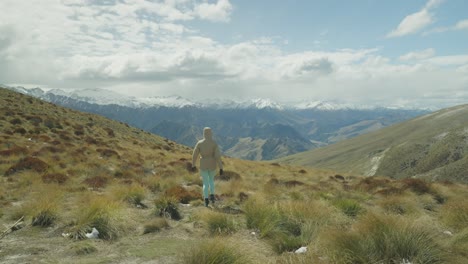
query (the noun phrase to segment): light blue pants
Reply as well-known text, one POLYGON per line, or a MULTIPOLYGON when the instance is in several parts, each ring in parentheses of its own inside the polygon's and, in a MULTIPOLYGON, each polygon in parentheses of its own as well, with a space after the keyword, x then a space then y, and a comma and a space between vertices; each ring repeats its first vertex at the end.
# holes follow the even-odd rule
POLYGON ((203 192, 204 198, 209 198, 209 195, 210 193, 214 195, 215 193, 214 177, 216 173, 216 170, 201 170, 201 174, 203 182, 203 192))

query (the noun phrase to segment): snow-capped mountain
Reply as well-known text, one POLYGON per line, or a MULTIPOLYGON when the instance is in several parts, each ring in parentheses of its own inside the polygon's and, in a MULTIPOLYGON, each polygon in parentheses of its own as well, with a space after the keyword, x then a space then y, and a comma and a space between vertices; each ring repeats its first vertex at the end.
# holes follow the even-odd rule
POLYGON ((23 87, 5 87, 19 92, 47 100, 47 95, 53 95, 65 97, 84 102, 101 105, 117 105, 135 108, 166 107, 178 108, 189 107, 225 109, 273 109, 277 110, 292 109, 300 110, 311 109, 326 110, 330 111, 342 109, 357 109, 358 107, 347 104, 341 104, 329 102, 317 101, 309 101, 282 103, 276 102, 267 98, 261 98, 233 101, 235 100, 217 99, 211 99, 200 102, 194 101, 178 96, 133 97, 121 94, 110 90, 94 88, 95 89, 82 89, 70 90, 54 89, 46 91, 39 88, 28 89, 23 87))
POLYGON ((60 105, 77 110, 99 114, 165 137, 188 146, 193 146, 201 136, 201 132, 204 126, 209 126, 216 130, 220 146, 226 154, 238 158, 268 160, 330 144, 406 120, 427 112, 416 110, 360 107, 332 102, 310 101, 287 103, 279 103, 269 99, 234 100, 214 99, 197 102, 179 96, 151 97, 141 98, 123 95, 112 91, 101 89, 60 90, 56 89, 46 91, 40 88, 28 89, 21 87, 6 87, 18 92, 30 95, 60 105))

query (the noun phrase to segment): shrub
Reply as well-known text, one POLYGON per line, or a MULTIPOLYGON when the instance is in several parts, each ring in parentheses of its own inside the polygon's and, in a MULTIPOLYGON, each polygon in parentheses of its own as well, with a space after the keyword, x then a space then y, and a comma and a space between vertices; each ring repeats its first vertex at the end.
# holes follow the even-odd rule
POLYGON ((227 241, 220 239, 212 239, 214 240, 201 241, 197 245, 192 247, 186 252, 182 255, 181 263, 188 264, 213 263, 211 264, 247 264, 252 262, 248 256, 244 251, 239 249, 239 247, 235 242, 231 241, 227 241))
POLYGON ((424 181, 420 179, 417 179, 410 178, 402 180, 404 187, 409 189, 415 193, 419 195, 426 194, 424 193, 429 193, 432 191, 430 183, 424 181))
POLYGON ((180 220, 182 217, 178 209, 178 203, 176 199, 170 196, 169 197, 165 196, 160 198, 155 201, 156 211, 156 215, 163 217, 170 218, 176 220, 180 220))
POLYGON ((144 224, 144 227, 143 234, 153 233, 158 232, 163 229, 169 227, 169 223, 167 222, 166 218, 156 218, 151 221, 144 224))
POLYGON ((83 182, 94 189, 103 188, 107 185, 108 181, 108 178, 103 176, 92 176, 94 177, 90 177, 84 180, 83 182))
POLYGON ((411 263, 444 263, 444 255, 442 250, 436 242, 433 234, 426 229, 420 226, 414 225, 400 218, 386 216, 386 218, 379 216, 369 215, 354 226, 350 231, 332 230, 323 234, 323 239, 324 247, 333 263, 401 263, 405 260, 411 263))

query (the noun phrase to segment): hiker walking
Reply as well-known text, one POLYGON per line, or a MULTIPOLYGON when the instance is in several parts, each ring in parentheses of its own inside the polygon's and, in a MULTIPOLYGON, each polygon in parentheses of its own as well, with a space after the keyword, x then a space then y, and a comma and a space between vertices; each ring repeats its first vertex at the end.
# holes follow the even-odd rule
POLYGON ((219 174, 222 175, 223 173, 223 165, 221 159, 221 155, 217 144, 212 138, 212 131, 210 127, 205 127, 203 131, 203 139, 197 142, 193 152, 192 159, 192 167, 195 171, 197 161, 200 155, 200 173, 203 180, 203 193, 205 204, 205 206, 208 206, 210 201, 214 204, 215 200, 215 195, 214 176, 215 176, 217 167, 219 167, 219 174))

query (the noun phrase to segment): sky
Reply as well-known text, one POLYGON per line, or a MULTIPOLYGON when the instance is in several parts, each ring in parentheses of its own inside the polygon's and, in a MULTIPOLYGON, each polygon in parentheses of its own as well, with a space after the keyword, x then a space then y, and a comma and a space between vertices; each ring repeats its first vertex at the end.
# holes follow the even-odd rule
POLYGON ((468 102, 468 0, 348 0, 158 0, 0 0, 0 83, 30 87, 70 89, 100 88, 138 97, 177 95, 196 100, 211 98, 234 99, 267 98, 281 102, 311 100, 321 100, 357 104, 420 107, 447 107, 468 102))

